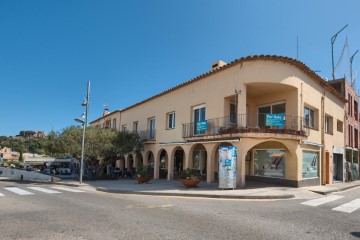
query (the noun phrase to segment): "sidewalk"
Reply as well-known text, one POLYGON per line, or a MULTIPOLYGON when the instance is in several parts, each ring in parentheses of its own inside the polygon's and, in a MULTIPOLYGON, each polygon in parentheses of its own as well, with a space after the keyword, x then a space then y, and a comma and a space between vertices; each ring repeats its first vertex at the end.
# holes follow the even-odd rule
POLYGON ((331 185, 296 188, 282 186, 256 182, 247 182, 246 189, 224 190, 219 189, 217 183, 212 183, 200 182, 197 188, 186 189, 180 182, 175 180, 171 181, 163 180, 152 180, 147 184, 139 184, 134 180, 100 180, 98 181, 85 181, 81 186, 78 182, 72 181, 64 181, 60 183, 75 186, 90 188, 94 190, 105 192, 124 194, 152 195, 163 196, 199 197, 210 198, 237 199, 289 199, 293 198, 298 199, 306 199, 319 197, 319 194, 324 195, 335 192, 342 191, 360 186, 360 181, 356 181, 349 183, 336 183, 331 185))

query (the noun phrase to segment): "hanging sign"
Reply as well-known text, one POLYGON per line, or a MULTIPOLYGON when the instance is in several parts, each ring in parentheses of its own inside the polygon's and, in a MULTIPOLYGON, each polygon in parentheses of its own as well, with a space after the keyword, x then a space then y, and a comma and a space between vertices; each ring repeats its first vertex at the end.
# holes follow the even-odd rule
POLYGON ((275 127, 284 127, 285 125, 285 114, 266 114, 266 126, 275 127))
POLYGON ((219 166, 219 188, 236 188, 236 169, 237 151, 235 146, 220 146, 219 149, 219 160, 218 158, 219 166))
POLYGON ((207 121, 205 120, 203 121, 201 121, 197 122, 196 130, 199 131, 203 131, 207 130, 207 121))

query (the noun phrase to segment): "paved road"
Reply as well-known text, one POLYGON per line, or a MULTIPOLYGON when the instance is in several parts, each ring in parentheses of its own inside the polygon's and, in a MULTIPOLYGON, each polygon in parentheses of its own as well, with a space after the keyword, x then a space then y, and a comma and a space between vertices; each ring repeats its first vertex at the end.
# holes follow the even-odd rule
POLYGON ((331 197, 321 195, 313 199, 304 199, 268 201, 270 200, 255 201, 168 197, 144 196, 105 193, 94 191, 89 188, 59 187, 54 185, 34 184, 24 184, 0 182, 0 201, 1 205, 0 218, 0 239, 208 239, 360 239, 360 209, 356 209, 360 196, 360 188, 330 195, 331 197))

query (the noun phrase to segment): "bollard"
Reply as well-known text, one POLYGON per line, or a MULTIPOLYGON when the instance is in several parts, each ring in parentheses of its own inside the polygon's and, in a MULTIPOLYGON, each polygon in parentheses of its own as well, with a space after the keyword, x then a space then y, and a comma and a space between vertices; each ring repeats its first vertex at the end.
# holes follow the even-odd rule
POLYGON ((51 182, 53 182, 53 177, 51 175, 51 182))
POLYGON ((21 180, 23 180, 23 175, 21 175, 21 180))

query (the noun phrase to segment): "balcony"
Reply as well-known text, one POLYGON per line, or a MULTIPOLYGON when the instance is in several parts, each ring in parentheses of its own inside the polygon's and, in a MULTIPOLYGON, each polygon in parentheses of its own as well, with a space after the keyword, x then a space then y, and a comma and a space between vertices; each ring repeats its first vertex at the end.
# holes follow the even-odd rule
POLYGON ((309 136, 309 129, 303 126, 303 118, 298 116, 282 115, 280 123, 274 124, 278 126, 269 126, 269 114, 256 114, 252 115, 246 114, 241 114, 236 116, 236 115, 206 120, 208 126, 199 129, 199 125, 193 122, 184 124, 183 125, 182 137, 186 139, 191 140, 190 138, 196 139, 213 138, 223 138, 236 137, 249 136, 249 134, 284 134, 296 136, 303 138, 309 136))
POLYGON ((139 135, 141 140, 146 142, 147 141, 155 141, 156 139, 156 131, 155 129, 153 130, 147 130, 138 132, 139 135))

